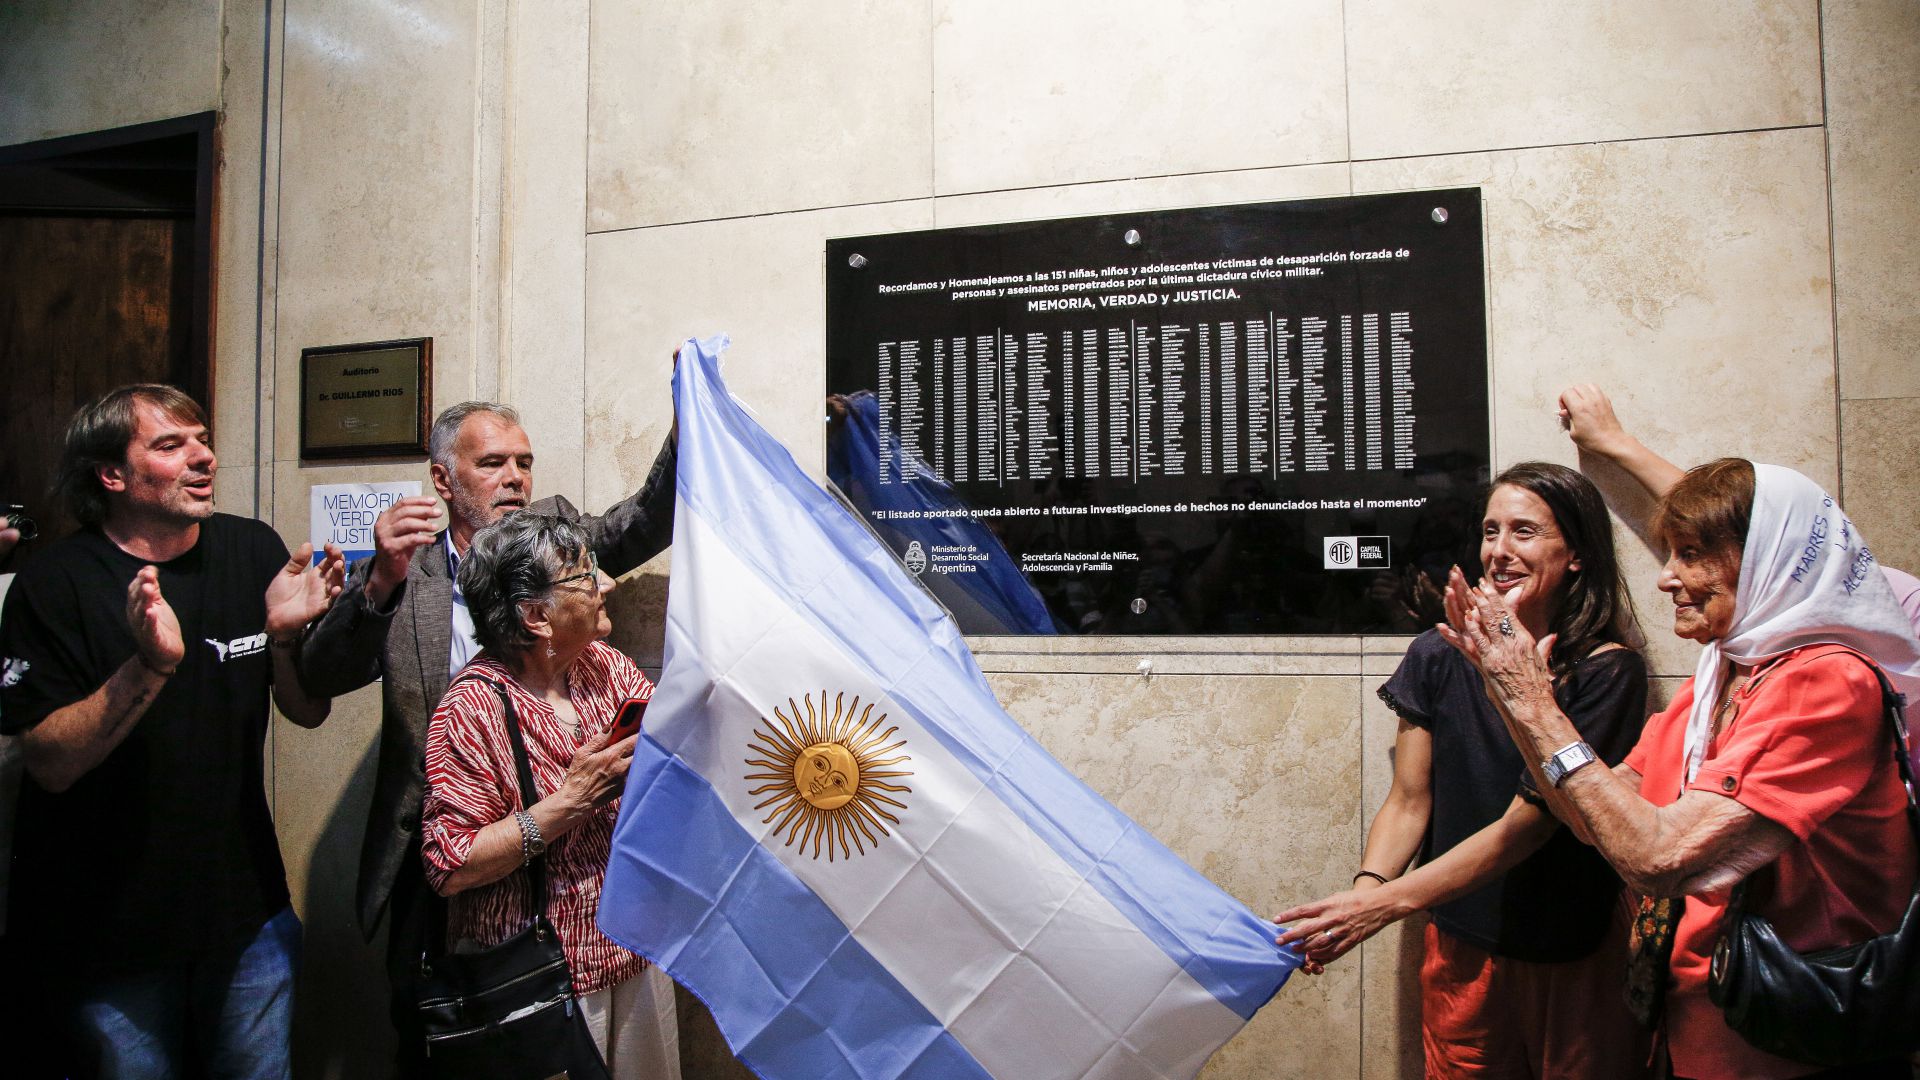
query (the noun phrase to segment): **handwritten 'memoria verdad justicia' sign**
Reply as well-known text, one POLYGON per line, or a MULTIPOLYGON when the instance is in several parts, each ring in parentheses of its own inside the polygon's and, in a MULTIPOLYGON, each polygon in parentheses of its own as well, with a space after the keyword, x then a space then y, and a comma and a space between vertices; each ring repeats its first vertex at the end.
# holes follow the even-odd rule
POLYGON ((380 514, 400 499, 419 495, 422 489, 419 481, 315 485, 310 490, 310 539, 317 552, 330 543, 342 549, 350 564, 372 554, 374 549, 374 525, 380 514))

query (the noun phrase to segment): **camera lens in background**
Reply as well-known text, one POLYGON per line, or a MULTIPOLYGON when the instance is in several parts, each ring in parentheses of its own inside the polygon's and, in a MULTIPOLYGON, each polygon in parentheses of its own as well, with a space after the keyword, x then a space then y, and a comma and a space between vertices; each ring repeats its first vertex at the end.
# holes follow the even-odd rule
POLYGON ((21 542, 35 539, 38 534, 37 523, 25 513, 25 507, 14 505, 6 508, 5 527, 18 530, 21 542))

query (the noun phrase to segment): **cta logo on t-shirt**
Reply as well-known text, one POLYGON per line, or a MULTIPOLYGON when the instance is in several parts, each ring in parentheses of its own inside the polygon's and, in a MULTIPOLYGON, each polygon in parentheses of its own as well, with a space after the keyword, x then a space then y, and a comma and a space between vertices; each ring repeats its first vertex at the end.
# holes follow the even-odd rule
POLYGON ((10 688, 19 684, 31 667, 30 661, 20 658, 6 658, 0 665, 0 688, 10 688))
POLYGON ((228 642, 223 643, 214 639, 203 639, 217 651, 220 662, 255 654, 264 650, 267 645, 267 635, 264 631, 259 634, 237 637, 228 642))

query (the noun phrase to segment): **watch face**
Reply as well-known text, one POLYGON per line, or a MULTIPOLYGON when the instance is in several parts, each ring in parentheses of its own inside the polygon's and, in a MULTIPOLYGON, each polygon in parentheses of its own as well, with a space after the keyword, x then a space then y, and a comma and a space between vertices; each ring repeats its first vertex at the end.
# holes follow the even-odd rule
POLYGON ((1596 756, 1586 743, 1576 743, 1557 752, 1543 763, 1543 771, 1550 782, 1557 787, 1568 774, 1577 769, 1596 760, 1596 756))

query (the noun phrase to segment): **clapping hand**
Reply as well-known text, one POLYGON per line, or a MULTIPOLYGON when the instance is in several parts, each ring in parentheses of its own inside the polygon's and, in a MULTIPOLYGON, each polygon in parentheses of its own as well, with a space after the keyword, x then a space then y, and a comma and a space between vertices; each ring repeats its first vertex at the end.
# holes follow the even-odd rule
POLYGON ((323 558, 317 562, 313 561, 314 549, 312 543, 303 543, 268 585, 265 596, 267 612, 267 631, 270 637, 282 638, 300 631, 310 622, 324 614, 341 590, 345 574, 345 560, 340 548, 330 543, 325 546, 323 558))
POLYGON ((1469 585, 1457 565, 1450 572, 1445 597, 1447 622, 1435 627, 1441 637, 1463 655, 1482 674, 1484 685, 1493 703, 1504 711, 1528 695, 1544 692, 1551 702, 1552 685, 1549 658, 1558 636, 1551 633, 1536 641, 1519 619, 1515 618, 1488 578, 1477 587, 1469 585))
POLYGON ((177 616, 161 592, 157 568, 150 565, 142 568, 128 586, 126 615, 139 655, 146 666, 157 673, 170 673, 184 659, 185 647, 177 616))

